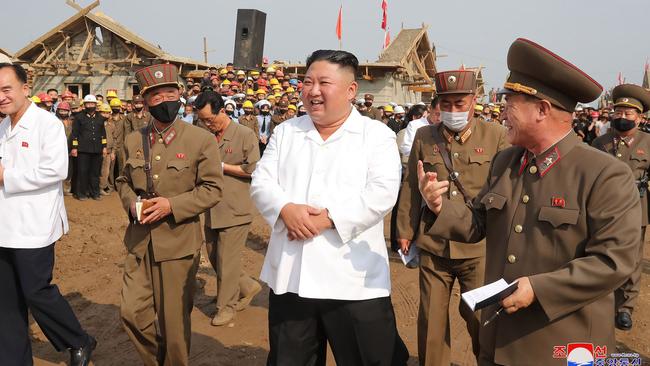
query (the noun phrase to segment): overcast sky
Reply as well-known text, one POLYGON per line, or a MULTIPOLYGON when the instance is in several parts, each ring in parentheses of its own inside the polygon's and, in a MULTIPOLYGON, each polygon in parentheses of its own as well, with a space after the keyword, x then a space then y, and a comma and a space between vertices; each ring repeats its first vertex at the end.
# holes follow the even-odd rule
MULTIPOLYGON (((500 87, 507 75, 506 56, 509 45, 518 37, 528 38, 541 44, 577 65, 606 87, 617 85, 617 74, 621 71, 628 82, 641 83, 644 65, 650 54, 650 42, 646 39, 650 32, 650 8, 647 0, 550 0, 538 1, 516 0, 388 0, 388 23, 393 39, 401 28, 419 27, 423 23, 429 25, 429 39, 437 46, 439 70, 457 68, 462 62, 467 66, 485 66, 484 77, 488 87, 500 87)), ((343 48, 354 53, 361 62, 376 60, 380 52, 384 34, 380 27, 382 13, 379 0, 235 0, 227 1, 205 0, 103 0, 95 11, 101 11, 153 44, 158 44, 170 54, 203 60, 202 36, 208 37, 209 63, 224 63, 232 60, 237 8, 252 8, 267 12, 265 54, 271 60, 303 61, 312 50, 338 47, 335 29, 339 6, 343 5, 343 48)), ((2 31, 0 35, 0 46, 14 53, 76 12, 62 0, 40 0, 27 10, 24 2, 2 0, 2 31)), ((77 0, 83 6, 90 4, 92 0, 77 0)))

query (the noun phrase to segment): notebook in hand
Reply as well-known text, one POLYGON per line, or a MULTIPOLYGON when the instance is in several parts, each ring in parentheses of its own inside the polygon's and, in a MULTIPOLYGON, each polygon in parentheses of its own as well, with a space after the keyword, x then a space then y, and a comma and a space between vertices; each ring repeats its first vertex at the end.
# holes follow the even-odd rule
POLYGON ((503 279, 500 280, 464 293, 461 296, 464 302, 469 306, 472 311, 478 310, 493 304, 497 303, 511 294, 516 290, 518 285, 516 281, 510 284, 509 284, 503 279))

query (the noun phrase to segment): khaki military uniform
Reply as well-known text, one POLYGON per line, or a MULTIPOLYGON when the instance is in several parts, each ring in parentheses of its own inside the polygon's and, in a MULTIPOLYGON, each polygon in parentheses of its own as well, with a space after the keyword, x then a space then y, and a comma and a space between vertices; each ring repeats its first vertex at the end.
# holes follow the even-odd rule
MULTIPOLYGON (((240 290, 244 293, 254 285, 253 280, 243 270, 241 264, 241 253, 245 246, 253 216, 253 205, 250 195, 250 187, 251 179, 224 175, 223 199, 206 213, 206 221, 205 234, 209 259, 217 275, 217 290, 216 305, 217 313, 227 307, 234 308, 240 297, 240 290)), ((236 123, 231 122, 218 143, 223 163, 240 166, 244 172, 251 175, 260 158, 258 140, 250 129, 236 123)))
POLYGON ((239 117, 238 121, 240 124, 249 128, 254 132, 257 139, 259 142, 259 125, 258 120, 256 115, 252 114, 248 115, 243 115, 239 117))
POLYGON ((271 131, 272 131, 280 124, 288 119, 288 115, 285 113, 286 114, 278 115, 276 114, 272 115, 271 119, 272 123, 271 131))
MULTIPOLYGON (((447 180, 451 173, 446 167, 437 142, 442 141, 453 165, 454 171, 460 173, 458 179, 471 200, 480 192, 489 174, 490 163, 496 154, 506 148, 505 130, 499 126, 472 118, 464 131, 453 133, 441 125, 421 127, 416 133, 398 203, 397 227, 398 238, 413 239, 420 250, 420 305, 418 317, 418 352, 421 365, 450 365, 450 346, 449 303, 454 281, 458 279, 462 293, 483 285, 485 262, 485 241, 470 245, 430 236, 423 232, 424 226, 421 220, 423 201, 418 188, 417 168, 418 160, 423 162, 425 171, 436 172, 440 180, 447 180)), ((478 320, 479 314, 475 314, 461 302, 459 309, 472 340, 473 350, 477 358, 479 350, 478 338, 480 326, 478 320)), ((465 198, 455 182, 451 181, 447 198, 455 202, 463 203, 465 198)))
MULTIPOLYGON (((172 214, 156 223, 143 225, 131 221, 126 231, 124 242, 128 252, 125 264, 121 305, 121 316, 124 327, 145 365, 187 365, 190 345, 190 316, 193 304, 193 291, 202 242, 202 230, 198 215, 216 204, 222 197, 223 180, 219 150, 213 135, 201 129, 177 119, 163 135, 153 132, 149 135, 152 179, 155 193, 170 200, 172 214)), ((130 208, 139 192, 146 192, 145 160, 141 133, 132 133, 125 138, 125 168, 122 176, 117 179, 117 187, 124 207, 131 219, 130 208)))
MULTIPOLYGON (((423 231, 429 235, 470 243, 486 239, 486 284, 504 278, 508 283, 525 276, 529 278, 536 300, 528 307, 511 314, 502 314, 480 330, 480 364, 521 365, 566 365, 566 359, 553 359, 554 347, 578 341, 588 342, 598 346, 607 346, 608 352, 615 352, 614 325, 614 291, 631 273, 637 260, 637 247, 640 239, 641 211, 638 192, 629 168, 615 158, 585 145, 573 132, 537 157, 521 147, 508 148, 494 157, 486 184, 474 200, 472 209, 461 201, 443 199, 441 214, 436 216, 425 206, 423 216, 423 231)), ((483 309, 482 322, 495 313, 499 304, 483 309)))
POLYGON ((110 170, 110 175, 109 180, 114 184, 116 176, 121 175, 123 170, 125 161, 124 156, 124 144, 126 129, 126 118, 123 114, 119 114, 118 120, 111 119, 115 127, 113 132, 114 142, 114 147, 113 151, 115 154, 115 160, 114 164, 115 168, 110 170), (115 172, 117 169, 117 175, 115 172))
MULTIPOLYGON (((650 135, 637 130, 634 134, 626 138, 621 138, 613 131, 605 134, 595 139, 592 144, 596 148, 612 155, 629 166, 633 173, 634 178, 638 184, 644 177, 647 179, 650 169, 650 135)), ((639 263, 630 277, 624 284, 615 291, 616 310, 627 312, 632 314, 638 296, 640 291, 640 284, 642 268, 641 263, 644 255, 645 231, 648 224, 648 193, 647 186, 639 188, 644 190, 643 195, 640 200, 642 210, 641 237, 637 258, 639 263)))
POLYGON ((124 129, 124 133, 125 139, 131 132, 139 130, 148 124, 152 118, 149 112, 143 110, 140 118, 135 111, 130 113, 125 117, 124 129))
POLYGON ((106 146, 107 150, 107 154, 103 156, 100 178, 100 184, 99 186, 101 190, 105 191, 113 188, 113 182, 109 178, 114 167, 115 161, 111 159, 111 154, 115 152, 115 147, 116 143, 114 135, 115 133, 115 124, 110 118, 106 120, 105 119, 104 123, 106 134, 106 138, 107 142, 106 146))
POLYGON ((383 123, 383 115, 382 111, 372 106, 366 109, 366 110, 361 112, 361 114, 365 116, 375 120, 382 121, 383 123))

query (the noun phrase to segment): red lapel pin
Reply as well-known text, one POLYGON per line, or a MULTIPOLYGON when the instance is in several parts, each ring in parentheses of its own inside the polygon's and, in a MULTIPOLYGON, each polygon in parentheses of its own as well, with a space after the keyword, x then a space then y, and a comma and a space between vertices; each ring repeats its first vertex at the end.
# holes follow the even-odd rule
POLYGON ((179 154, 176 154, 176 157, 179 159, 183 159, 185 158, 185 154, 181 153, 177 153, 179 154))
POLYGON ((564 198, 558 197, 553 197, 552 200, 552 206, 555 207, 565 208, 566 203, 564 198))
POLYGON ((475 152, 479 154, 483 154, 484 152, 484 148, 475 148, 475 152))
POLYGON ((637 148, 636 153, 640 155, 644 155, 645 153, 646 152, 642 149, 638 149, 637 148))
POLYGON ((28 142, 24 141, 22 143, 22 147, 28 148, 29 146, 28 142))

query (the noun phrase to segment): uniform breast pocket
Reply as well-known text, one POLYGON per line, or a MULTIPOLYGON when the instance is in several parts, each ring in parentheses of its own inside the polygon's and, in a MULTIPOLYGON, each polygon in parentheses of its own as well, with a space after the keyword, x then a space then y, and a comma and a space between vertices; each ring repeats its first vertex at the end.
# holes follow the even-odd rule
POLYGON ((578 221, 580 210, 562 208, 554 207, 541 207, 538 217, 539 221, 544 221, 549 223, 556 229, 561 228, 565 228, 569 225, 575 225, 578 221))
POLYGON ((166 173, 167 173, 167 178, 175 181, 182 184, 189 184, 193 183, 195 179, 194 174, 190 174, 190 163, 186 160, 176 159, 168 161, 166 173))
MULTIPOLYGON (((440 155, 433 155, 431 156, 425 156, 422 160, 423 164, 423 168, 425 172, 430 172, 443 173, 443 175, 445 171, 444 164, 440 155)), ((447 179, 445 176, 441 179, 447 179)))
POLYGON ((486 154, 469 154, 469 163, 472 164, 482 165, 489 164, 491 160, 491 156, 486 154))
POLYGON ((647 170, 649 165, 648 158, 644 155, 638 153, 634 153, 630 155, 630 164, 631 168, 635 171, 635 175, 636 173, 637 170, 641 176, 645 170, 647 170))
POLYGON ((145 161, 143 159, 129 158, 125 163, 125 170, 129 171, 134 188, 144 188, 146 185, 146 177, 145 173, 144 168, 145 161))

